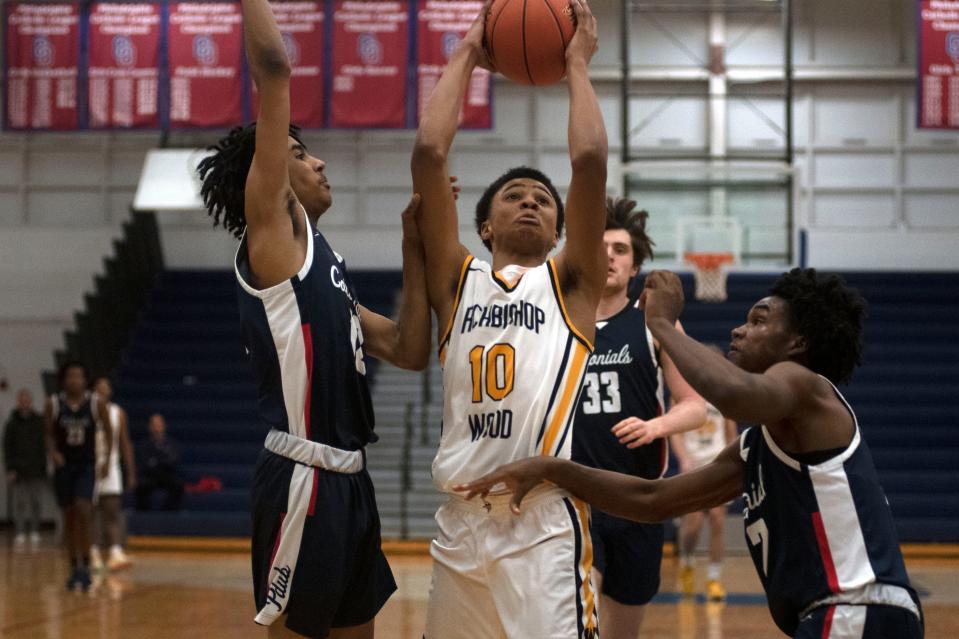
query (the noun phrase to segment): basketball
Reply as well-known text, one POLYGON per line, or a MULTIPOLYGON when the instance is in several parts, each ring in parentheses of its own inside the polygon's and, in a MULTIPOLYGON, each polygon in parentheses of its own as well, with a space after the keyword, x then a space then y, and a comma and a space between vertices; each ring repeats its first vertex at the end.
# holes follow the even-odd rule
POLYGON ((567 0, 496 0, 491 6, 487 18, 485 35, 489 54, 496 69, 514 82, 527 85, 549 85, 558 82, 566 73, 565 49, 575 32, 574 13, 567 0))

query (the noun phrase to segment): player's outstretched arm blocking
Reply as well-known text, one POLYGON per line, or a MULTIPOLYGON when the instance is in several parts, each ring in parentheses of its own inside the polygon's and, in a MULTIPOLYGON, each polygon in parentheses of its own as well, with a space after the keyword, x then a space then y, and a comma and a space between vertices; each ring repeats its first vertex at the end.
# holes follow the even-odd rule
POLYGON ((706 509, 727 503, 742 491, 743 464, 739 454, 739 441, 736 440, 725 448, 713 462, 695 471, 666 479, 648 480, 629 475, 587 467, 568 460, 545 456, 526 459, 502 466, 491 473, 472 482, 454 487, 469 499, 477 495, 485 496, 495 486, 504 484, 512 493, 511 506, 514 513, 519 515, 522 498, 538 484, 545 481, 564 489, 595 507, 611 515, 641 522, 657 522, 687 513, 706 509))
POLYGON ((428 365, 431 342, 431 315, 426 290, 424 255, 417 224, 421 199, 419 194, 414 194, 402 214, 403 236, 402 244, 403 262, 403 287, 399 316, 396 322, 361 306, 360 318, 367 354, 389 362, 398 367, 410 370, 422 370, 428 365))

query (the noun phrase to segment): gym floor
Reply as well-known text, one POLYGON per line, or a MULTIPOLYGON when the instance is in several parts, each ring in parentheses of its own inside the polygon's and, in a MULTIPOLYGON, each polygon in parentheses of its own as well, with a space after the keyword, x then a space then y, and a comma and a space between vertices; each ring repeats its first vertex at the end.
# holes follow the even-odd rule
MULTIPOLYGON (((65 592, 66 570, 60 549, 48 542, 35 549, 12 550, 8 540, 0 554, 0 637, 7 639, 168 639, 264 638, 267 631, 252 624, 254 612, 250 593, 248 555, 241 551, 168 551, 133 549, 134 568, 99 579, 88 595, 65 592)), ((765 606, 760 585, 748 557, 739 555, 726 559, 723 580, 731 596, 725 604, 706 604, 701 596, 688 600, 678 595, 676 559, 664 559, 661 592, 648 611, 642 634, 643 639, 755 639, 783 636, 774 625, 765 606)), ((405 554, 389 556, 399 588, 377 618, 376 639, 421 639, 430 580, 430 557, 405 554)), ((927 639, 951 639, 959 636, 959 559, 913 558, 907 560, 912 581, 922 594, 926 617, 927 639)), ((702 569, 697 584, 702 589, 702 569)))

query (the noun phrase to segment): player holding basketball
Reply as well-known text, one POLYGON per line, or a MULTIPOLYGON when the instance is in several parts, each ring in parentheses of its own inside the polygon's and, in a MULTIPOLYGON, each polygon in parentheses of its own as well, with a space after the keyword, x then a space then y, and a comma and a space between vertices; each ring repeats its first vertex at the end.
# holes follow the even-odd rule
POLYGON ((569 458, 572 439, 572 421, 595 330, 595 310, 605 281, 606 265, 602 242, 608 143, 603 120, 586 68, 597 47, 597 25, 585 1, 573 0, 578 27, 566 51, 570 99, 569 142, 572 176, 565 208, 553 184, 540 172, 526 168, 511 170, 492 183, 477 205, 476 222, 480 237, 492 253, 492 265, 474 258, 459 241, 456 208, 447 186, 447 162, 467 84, 475 67, 488 64, 482 39, 488 3, 452 55, 422 117, 412 161, 414 188, 424 198, 419 226, 425 249, 429 298, 444 331, 440 339, 440 359, 443 364, 444 412, 441 442, 432 468, 435 486, 451 496, 435 515, 440 529, 430 548, 434 563, 425 637, 431 639, 502 637, 593 637, 596 633, 595 601, 590 584, 591 553, 587 507, 564 491, 544 486, 534 491, 531 507, 518 522, 509 515, 508 495, 491 495, 485 504, 472 504, 453 494, 453 485, 474 479, 505 461, 536 456, 569 458), (564 214, 570 230, 564 249, 552 260, 545 260, 562 233, 564 214))
POLYGON ((325 162, 309 154, 290 123, 290 64, 268 0, 242 0, 246 56, 261 100, 256 125, 234 129, 200 165, 203 199, 212 217, 241 238, 235 262, 242 329, 258 383, 257 407, 260 420, 270 430, 255 471, 252 492, 253 527, 252 556, 257 623, 270 626, 270 637, 288 635, 290 631, 313 638, 366 639, 373 637, 373 618, 397 586, 380 546, 380 527, 373 487, 365 465, 364 446, 376 440, 364 359, 366 353, 405 368, 424 368, 430 351, 430 313, 426 295, 422 252, 412 217, 419 199, 415 195, 403 217, 404 298, 398 324, 359 305, 344 262, 317 229, 317 222, 331 206, 331 188, 324 174, 325 162))
POLYGON ((106 405, 87 389, 87 369, 79 362, 66 362, 61 367, 59 374, 60 392, 50 396, 45 405, 45 422, 48 453, 55 467, 54 484, 58 504, 63 509, 64 543, 71 571, 65 587, 70 590, 88 590, 92 582, 90 572, 90 551, 92 536, 92 508, 95 482, 106 477, 108 469, 106 462, 97 466, 95 443, 98 424, 106 438, 105 454, 109 457, 112 445, 112 430, 106 405))
POLYGON ((708 466, 664 480, 648 481, 549 458, 516 462, 462 488, 470 495, 481 494, 505 482, 512 490, 514 507, 543 480, 565 488, 605 511, 640 521, 657 521, 723 504, 742 493, 745 501, 744 525, 751 556, 763 584, 774 621, 783 632, 798 638, 878 638, 915 639, 923 636, 920 605, 905 570, 891 513, 853 411, 833 384, 847 381, 860 360, 864 300, 835 276, 819 277, 813 269, 794 269, 777 280, 770 293, 751 307, 746 323, 734 330, 727 360, 674 328, 684 303, 680 280, 672 273, 657 271, 648 276, 643 296, 648 326, 689 383, 727 417, 763 425, 747 430, 708 466))
MULTIPOLYGON (((652 242, 646 232, 647 211, 634 211, 635 200, 607 198, 604 240, 608 261, 605 286, 595 317, 595 353, 590 357, 581 398, 575 420, 572 459, 586 465, 655 480, 664 474, 668 459, 667 436, 700 426, 705 418, 705 403, 688 385, 646 327, 644 313, 629 302, 628 288, 645 260, 652 257, 652 242), (664 414, 664 379, 673 400, 670 410, 664 414)), ((613 516, 594 508, 590 530, 594 554, 594 585, 602 595, 600 606, 601 636, 605 639, 634 639, 638 636, 646 605, 658 591, 665 529, 661 523, 638 523, 613 516)))

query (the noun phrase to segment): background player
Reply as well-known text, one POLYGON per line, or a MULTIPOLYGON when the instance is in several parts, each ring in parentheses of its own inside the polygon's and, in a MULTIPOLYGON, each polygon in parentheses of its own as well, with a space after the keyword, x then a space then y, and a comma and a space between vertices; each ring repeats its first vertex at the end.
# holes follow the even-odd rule
POLYGON ((285 615, 288 629, 308 637, 372 638, 374 616, 396 587, 380 545, 380 528, 372 483, 366 470, 363 447, 376 440, 364 359, 366 353, 407 368, 424 368, 430 349, 430 317, 425 288, 422 252, 412 217, 419 201, 416 195, 404 215, 404 295, 399 325, 359 305, 344 262, 315 227, 331 204, 331 187, 324 174, 325 162, 310 155, 290 123, 290 64, 268 0, 242 0, 246 57, 261 100, 256 125, 234 129, 199 166, 202 197, 212 217, 241 238, 235 263, 243 333, 258 382, 258 411, 261 422, 271 429, 253 477, 253 575, 258 624, 269 625, 271 637, 286 633, 275 621, 285 615))
MULTIPOLYGON (((703 424, 706 404, 681 377, 672 361, 659 347, 646 327, 644 313, 629 302, 628 289, 646 259, 652 258, 652 242, 645 230, 647 211, 634 211, 637 202, 622 198, 607 198, 604 240, 608 261, 606 281, 595 317, 596 332, 594 353, 590 358, 575 421, 572 459, 582 464, 651 479, 660 478, 665 471, 668 457, 667 436, 703 424), (670 410, 664 414, 664 378, 673 400, 670 410)), ((664 531, 662 523, 639 523, 612 516, 593 508, 590 531, 594 550, 594 586, 602 595, 600 609, 601 636, 605 639, 634 639, 639 633, 646 605, 659 590, 664 531)))
POLYGON ((92 539, 92 504, 95 481, 106 476, 108 468, 105 463, 97 465, 95 445, 98 425, 103 431, 106 443, 106 458, 111 454, 112 431, 105 403, 97 401, 97 396, 87 390, 87 369, 79 362, 66 362, 61 367, 59 377, 61 391, 47 399, 45 414, 48 451, 55 467, 54 486, 58 504, 63 509, 64 527, 64 542, 70 567, 70 575, 66 583, 66 588, 88 590, 91 584, 89 553, 92 539))
MULTIPOLYGON (((476 207, 477 232, 492 253, 492 265, 473 258, 459 241, 456 208, 447 186, 449 153, 468 82, 475 67, 488 64, 482 41, 488 2, 452 55, 422 117, 412 161, 414 189, 423 196, 423 215, 419 223, 426 256, 429 299, 445 332, 440 341, 444 388, 443 435, 433 466, 434 482, 440 490, 451 493, 453 484, 478 477, 505 460, 538 455, 570 457, 571 423, 594 330, 595 309, 605 280, 606 267, 602 249, 607 152, 606 128, 586 69, 597 47, 596 22, 584 1, 572 2, 578 26, 566 52, 570 101, 569 142, 572 176, 565 209, 556 189, 542 173, 526 168, 510 170, 488 188, 476 207), (565 248, 551 261, 544 263, 563 230, 564 214, 570 228, 565 248)), ((590 584, 591 550, 587 534, 588 512, 584 505, 567 499, 567 493, 548 489, 537 492, 535 507, 517 524, 509 515, 506 496, 477 507, 453 495, 436 513, 440 530, 430 549, 435 563, 426 626, 426 639, 550 636, 595 636, 595 604, 590 584)))
POLYGON ((598 507, 631 519, 655 521, 724 504, 742 491, 745 500, 744 523, 750 553, 765 590, 773 619, 784 633, 801 638, 917 638, 923 635, 920 607, 905 570, 890 510, 853 411, 833 384, 847 381, 860 360, 864 300, 835 276, 820 278, 813 269, 794 269, 777 280, 769 295, 753 305, 744 324, 733 331, 728 361, 674 328, 683 306, 682 284, 675 274, 657 271, 647 277, 643 295, 648 325, 691 386, 729 417, 762 425, 747 430, 712 462, 695 471, 664 480, 648 481, 549 458, 518 461, 462 488, 470 495, 481 494, 504 482, 514 491, 514 510, 527 492, 543 480, 562 486, 598 507))
POLYGON ((105 457, 108 448, 105 441, 106 431, 98 428, 96 445, 98 465, 107 464, 107 476, 98 480, 95 488, 96 500, 94 511, 94 531, 96 536, 90 550, 92 569, 99 570, 105 566, 110 570, 120 570, 131 567, 132 561, 122 548, 122 498, 124 491, 136 488, 136 466, 128 429, 127 411, 112 401, 112 386, 107 378, 101 377, 95 381, 94 391, 107 408, 112 436, 109 459, 105 457), (109 554, 104 565, 100 548, 108 549, 109 554), (125 482, 122 472, 125 468, 125 482))
MULTIPOLYGON (((683 593, 691 596, 695 588, 695 570, 692 556, 695 550, 704 521, 709 518, 709 563, 707 569, 706 596, 709 601, 721 601, 725 599, 726 593, 721 581, 721 568, 724 549, 724 524, 727 511, 726 504, 702 511, 689 513, 682 517, 678 533, 678 543, 680 562, 680 582, 683 593)), ((738 433, 736 422, 725 418, 713 405, 706 403, 706 418, 699 428, 670 436, 670 442, 681 473, 689 472, 710 463, 728 444, 736 439, 738 433)), ((710 345, 710 350, 722 356, 721 350, 716 345, 710 345)))

